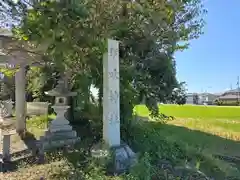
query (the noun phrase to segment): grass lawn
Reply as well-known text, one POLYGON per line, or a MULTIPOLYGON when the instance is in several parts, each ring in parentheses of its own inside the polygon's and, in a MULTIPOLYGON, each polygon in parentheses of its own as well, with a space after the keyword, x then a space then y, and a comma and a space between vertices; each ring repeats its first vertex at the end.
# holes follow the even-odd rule
MULTIPOLYGON (((228 106, 212 106, 192 105, 159 105, 159 108, 160 112, 164 113, 164 114, 173 116, 179 118, 189 118, 208 119, 220 119, 235 120, 239 120, 240 122, 240 107, 228 106)), ((140 116, 148 116, 148 110, 144 105, 140 105, 136 107, 136 109, 140 116)))
MULTIPOLYGON (((225 138, 233 140, 238 141, 240 140, 240 107, 234 107, 208 106, 186 105, 159 105, 159 109, 162 113, 177 118, 173 121, 168 123, 177 126, 187 127, 188 129, 197 130, 208 133, 213 134, 225 138)), ((142 117, 148 117, 149 113, 148 109, 144 105, 140 105, 135 107, 138 115, 142 117)))
MULTIPOLYGON (((159 105, 159 109, 163 114, 174 116, 175 118, 174 120, 170 121, 166 124, 159 125, 159 126, 163 127, 159 131, 160 134, 170 141, 180 143, 186 146, 190 149, 201 152, 212 157, 217 154, 219 155, 240 157, 240 108, 236 107, 228 107, 206 106, 182 105, 159 105)), ((138 115, 144 117, 148 117, 149 113, 147 108, 143 105, 139 105, 135 109, 138 115)), ((219 165, 223 167, 231 169, 231 165, 227 164, 224 160, 224 162, 218 161, 219 165)), ((154 122, 157 127, 159 122, 154 122)), ((240 166, 240 160, 237 165, 240 166)))

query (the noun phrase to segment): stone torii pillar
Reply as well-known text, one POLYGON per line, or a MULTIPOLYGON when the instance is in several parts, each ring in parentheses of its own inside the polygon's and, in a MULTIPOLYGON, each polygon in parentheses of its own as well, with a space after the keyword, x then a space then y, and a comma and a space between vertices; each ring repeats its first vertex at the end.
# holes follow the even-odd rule
POLYGON ((19 69, 16 73, 15 76, 15 86, 16 118, 16 130, 19 134, 20 133, 24 132, 26 129, 26 122, 25 124, 26 118, 26 108, 25 89, 26 79, 25 74, 26 60, 31 56, 28 56, 25 52, 20 49, 19 49, 19 45, 21 45, 21 43, 14 39, 12 34, 10 30, 4 29, 0 32, 0 64, 6 67, 8 67, 8 65, 12 65, 20 68, 19 69), (19 50, 14 51, 15 48, 19 50))
MULTIPOLYGON (((20 65, 19 70, 16 72, 15 77, 15 101, 16 119, 16 131, 21 134, 26 131, 26 100, 25 96, 26 92, 26 66, 24 65, 20 65)), ((5 66, 6 68, 6 65, 5 66)))
POLYGON ((20 67, 18 71, 16 72, 15 77, 15 100, 16 118, 16 131, 20 134, 24 133, 26 130, 26 70, 25 65, 20 65, 20 67))
POLYGON ((28 42, 24 41, 19 41, 14 38, 13 35, 9 29, 5 29, 1 30, 0 28, 0 65, 3 64, 10 64, 15 66, 19 68, 15 75, 15 89, 16 111, 16 129, 18 133, 23 133, 26 129, 26 99, 25 95, 26 89, 26 67, 27 65, 32 66, 41 65, 42 59, 41 54, 45 54, 44 53, 48 47, 49 43, 47 41, 36 47, 34 47, 28 44, 28 42))
MULTIPOLYGON (((26 65, 22 63, 19 65, 19 68, 16 73, 15 76, 15 101, 16 119, 16 131, 20 134, 22 134, 26 129, 26 65)), ((12 57, 6 56, 5 55, 4 60, 1 61, 2 65, 2 67, 9 68, 11 68, 16 65, 15 63, 11 62, 11 66, 7 65, 7 63, 10 58, 11 61, 12 57)), ((2 56, 3 58, 3 55, 2 56)))

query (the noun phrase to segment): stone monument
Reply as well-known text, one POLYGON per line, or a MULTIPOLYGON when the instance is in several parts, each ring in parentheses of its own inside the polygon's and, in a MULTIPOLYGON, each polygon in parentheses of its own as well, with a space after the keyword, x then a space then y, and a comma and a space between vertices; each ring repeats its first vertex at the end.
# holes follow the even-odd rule
MULTIPOLYGON (((77 135, 76 131, 73 131, 71 125, 70 127, 69 122, 64 115, 70 106, 66 105, 67 96, 68 97, 77 95, 76 94, 76 92, 71 92, 67 90, 64 85, 66 83, 60 79, 57 86, 54 89, 44 93, 47 95, 56 97, 55 98, 55 103, 52 107, 56 113, 56 119, 52 121, 51 122, 49 126, 47 131, 45 132, 45 136, 41 137, 39 142, 41 146, 40 150, 45 150, 54 147, 60 147, 66 145, 70 145, 80 140, 81 139, 77 137, 77 135)), ((39 151, 42 152, 44 151, 39 151)))
POLYGON ((92 156, 100 159, 104 158, 111 157, 111 159, 108 164, 110 172, 115 173, 121 173, 127 171, 130 167, 136 163, 137 159, 136 155, 127 144, 121 142, 120 137, 120 109, 119 74, 119 42, 114 40, 108 39, 108 52, 104 54, 103 63, 103 143, 94 146, 91 150, 92 156))

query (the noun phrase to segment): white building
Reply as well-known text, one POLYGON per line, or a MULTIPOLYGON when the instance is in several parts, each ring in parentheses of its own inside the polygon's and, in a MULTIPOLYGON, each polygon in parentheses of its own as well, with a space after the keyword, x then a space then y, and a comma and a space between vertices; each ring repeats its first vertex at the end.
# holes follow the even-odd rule
POLYGON ((194 93, 188 93, 186 97, 186 104, 194 104, 194 93))
POLYGON ((213 104, 213 103, 218 96, 214 94, 208 93, 188 93, 187 96, 186 100, 186 104, 213 104))

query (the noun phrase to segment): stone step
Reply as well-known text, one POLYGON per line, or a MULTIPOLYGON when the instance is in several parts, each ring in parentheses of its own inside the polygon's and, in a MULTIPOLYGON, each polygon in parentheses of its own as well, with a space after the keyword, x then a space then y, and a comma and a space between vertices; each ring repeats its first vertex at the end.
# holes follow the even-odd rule
POLYGON ((41 141, 38 143, 42 143, 40 144, 38 145, 41 146, 42 146, 43 150, 48 150, 54 148, 66 146, 75 144, 75 143, 80 141, 80 138, 79 137, 75 138, 68 139, 54 140, 48 140, 50 139, 41 141))
POLYGON ((13 156, 11 157, 11 161, 14 162, 24 159, 28 158, 32 156, 32 152, 26 152, 22 154, 20 154, 17 156, 13 156))
POLYGON ((32 151, 28 149, 25 150, 11 154, 11 160, 14 161, 15 161, 22 158, 32 156, 32 151))
MULTIPOLYGON (((76 138, 77 136, 77 135, 76 131, 59 131, 57 132, 52 133, 50 132, 46 132, 44 138, 47 139, 52 139, 56 140, 67 139, 76 138)), ((40 139, 43 138, 42 136, 40 139)))

